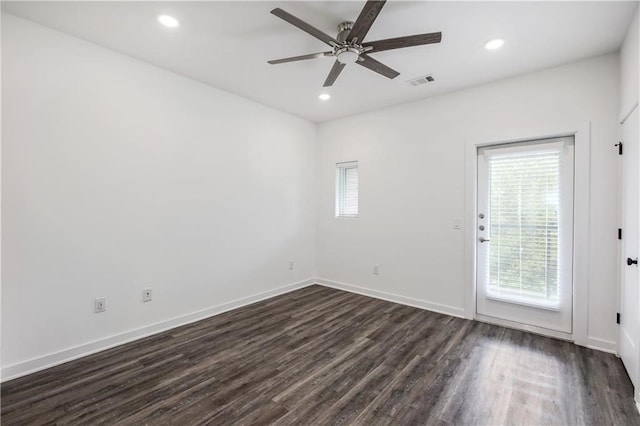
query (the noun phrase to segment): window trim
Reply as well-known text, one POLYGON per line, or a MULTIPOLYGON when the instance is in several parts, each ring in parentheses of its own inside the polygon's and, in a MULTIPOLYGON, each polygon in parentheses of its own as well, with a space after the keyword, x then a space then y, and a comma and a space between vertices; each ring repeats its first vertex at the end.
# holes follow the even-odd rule
POLYGON ((357 198, 358 196, 357 207, 358 212, 355 214, 346 214, 341 211, 344 210, 346 190, 345 192, 346 176, 346 170, 351 169, 357 169, 359 178, 359 166, 358 161, 348 161, 346 162, 339 162, 335 164, 336 169, 335 190, 335 206, 334 215, 336 219, 351 219, 358 218, 359 214, 359 187, 358 189, 357 198))

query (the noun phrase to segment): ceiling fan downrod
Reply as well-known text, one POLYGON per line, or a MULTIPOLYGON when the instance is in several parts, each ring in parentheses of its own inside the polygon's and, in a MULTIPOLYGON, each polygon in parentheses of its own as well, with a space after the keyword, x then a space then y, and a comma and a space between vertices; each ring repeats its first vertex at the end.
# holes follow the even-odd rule
POLYGON ((336 38, 340 43, 345 43, 348 36, 352 28, 353 28, 354 22, 350 21, 346 21, 339 23, 337 27, 338 31, 338 34, 336 38))

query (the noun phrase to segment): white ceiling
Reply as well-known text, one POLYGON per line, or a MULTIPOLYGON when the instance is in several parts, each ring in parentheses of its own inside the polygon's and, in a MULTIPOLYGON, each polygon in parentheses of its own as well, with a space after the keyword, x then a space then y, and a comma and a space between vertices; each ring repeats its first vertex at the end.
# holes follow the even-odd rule
POLYGON ((465 2, 393 1, 387 3, 364 41, 430 32, 443 31, 442 43, 376 53, 371 56, 402 73, 392 81, 357 65, 348 65, 329 92, 333 98, 327 102, 318 101, 317 95, 323 91, 322 85, 333 63, 333 57, 278 65, 267 65, 267 60, 329 50, 323 43, 269 13, 272 8, 280 7, 335 37, 337 24, 357 17, 365 1, 291 1, 142 2, 3 2, 4 12, 14 14, 93 42, 222 89, 316 122, 337 118, 381 107, 405 102, 618 50, 638 2, 465 2), (169 14, 181 21, 178 29, 167 29, 156 22, 158 14, 169 14), (485 41, 497 37, 507 40, 501 51, 489 52, 483 48, 485 41), (407 84, 407 80, 431 73, 437 78, 435 82, 416 87, 407 84))

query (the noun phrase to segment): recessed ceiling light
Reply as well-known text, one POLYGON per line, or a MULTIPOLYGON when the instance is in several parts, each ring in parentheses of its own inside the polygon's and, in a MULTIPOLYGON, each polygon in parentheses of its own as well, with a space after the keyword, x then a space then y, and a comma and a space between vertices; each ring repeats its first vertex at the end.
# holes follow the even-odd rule
POLYGON ((504 45, 504 41, 505 40, 497 38, 499 39, 495 39, 488 41, 485 45, 485 49, 490 50, 494 50, 498 49, 504 45))
POLYGON ((159 22, 163 25, 170 28, 174 28, 179 26, 179 21, 175 18, 171 16, 167 15, 161 15, 157 17, 158 22, 159 22))
POLYGON ((327 93, 322 93, 318 95, 318 98, 323 101, 326 101, 330 99, 332 97, 327 93))

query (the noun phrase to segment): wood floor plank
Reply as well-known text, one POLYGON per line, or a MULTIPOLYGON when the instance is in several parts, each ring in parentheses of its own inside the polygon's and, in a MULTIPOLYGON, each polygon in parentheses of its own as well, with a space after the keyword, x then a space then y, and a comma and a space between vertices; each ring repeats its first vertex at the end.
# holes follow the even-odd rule
POLYGON ((432 425, 501 424, 640 425, 640 419, 633 400, 633 389, 619 358, 562 341, 482 323, 465 320, 324 287, 311 286, 121 346, 1 384, 1 420, 3 425, 95 425, 235 424, 248 425, 432 425))

